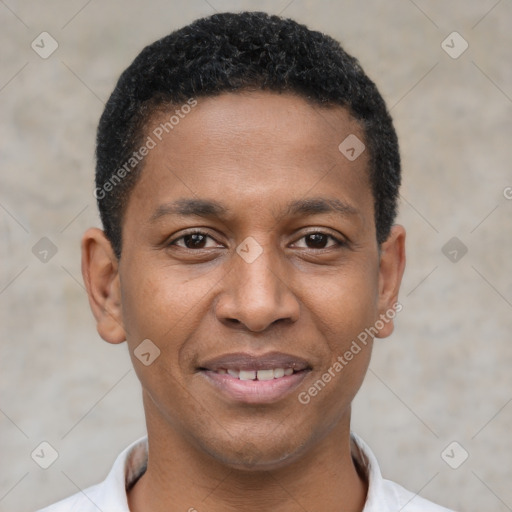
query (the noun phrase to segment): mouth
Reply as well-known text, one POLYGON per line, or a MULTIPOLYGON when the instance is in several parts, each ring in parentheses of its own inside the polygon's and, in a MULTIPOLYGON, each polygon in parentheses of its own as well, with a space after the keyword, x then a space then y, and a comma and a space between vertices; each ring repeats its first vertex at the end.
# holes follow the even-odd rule
POLYGON ((225 369, 221 368, 214 372, 220 375, 228 374, 232 377, 241 380, 251 380, 266 381, 280 378, 291 375, 295 372, 293 368, 274 368, 255 370, 243 370, 225 369))
POLYGON ((281 400, 299 386, 311 369, 310 364, 305 360, 292 355, 273 352, 258 356, 245 353, 227 354, 205 362, 197 369, 221 396, 231 402, 233 401, 247 403, 271 403, 281 400))

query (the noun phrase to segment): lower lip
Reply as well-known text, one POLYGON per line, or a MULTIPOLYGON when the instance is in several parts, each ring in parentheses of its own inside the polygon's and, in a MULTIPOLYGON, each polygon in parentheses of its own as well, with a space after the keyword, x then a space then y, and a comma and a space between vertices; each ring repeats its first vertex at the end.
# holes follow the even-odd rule
POLYGON ((228 374, 219 374, 215 372, 207 370, 202 370, 201 374, 218 389, 224 394, 232 400, 248 403, 271 403, 279 401, 295 389, 301 384, 308 372, 306 369, 288 376, 284 376, 276 379, 260 381, 258 380, 241 380, 228 374))

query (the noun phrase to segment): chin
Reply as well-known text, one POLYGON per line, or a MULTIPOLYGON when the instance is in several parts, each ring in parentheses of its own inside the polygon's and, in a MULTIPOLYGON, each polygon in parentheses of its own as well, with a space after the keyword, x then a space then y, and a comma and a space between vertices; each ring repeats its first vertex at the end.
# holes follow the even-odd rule
POLYGON ((224 443, 220 442, 213 446, 204 446, 203 448, 206 452, 220 463, 235 470, 253 472, 279 469, 288 465, 299 459, 305 450, 304 444, 289 438, 285 440, 274 437, 269 433, 264 439, 256 440, 248 438, 244 442, 242 436, 235 440, 233 438, 228 440, 224 443))

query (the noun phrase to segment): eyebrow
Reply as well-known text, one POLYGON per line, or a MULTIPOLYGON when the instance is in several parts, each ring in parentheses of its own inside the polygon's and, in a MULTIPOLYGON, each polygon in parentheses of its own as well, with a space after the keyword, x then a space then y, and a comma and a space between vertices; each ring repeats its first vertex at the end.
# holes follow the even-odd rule
MULTIPOLYGON (((189 198, 182 198, 171 202, 163 204, 157 207, 157 208, 149 220, 153 222, 164 216, 171 215, 184 216, 191 216, 207 218, 226 218, 231 210, 220 203, 216 201, 210 200, 189 198)), ((343 216, 349 216, 358 215, 359 211, 353 206, 338 199, 317 197, 292 201, 278 217, 280 219, 289 216, 303 216, 327 213, 337 213, 343 216)))
POLYGON ((318 198, 312 198, 297 200, 290 203, 282 216, 289 216, 310 215, 326 213, 337 213, 346 216, 350 216, 359 214, 359 211, 351 205, 338 199, 316 197, 318 198))
POLYGON ((229 209, 223 206, 219 203, 211 200, 197 199, 187 199, 183 198, 158 206, 150 219, 151 221, 155 221, 164 216, 170 215, 185 216, 195 216, 209 218, 216 217, 221 218, 227 216, 229 209))

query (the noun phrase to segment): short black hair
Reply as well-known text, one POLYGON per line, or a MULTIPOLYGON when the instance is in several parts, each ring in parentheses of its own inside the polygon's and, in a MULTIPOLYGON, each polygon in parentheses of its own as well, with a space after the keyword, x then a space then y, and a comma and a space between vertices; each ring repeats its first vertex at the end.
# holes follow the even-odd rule
POLYGON ((104 230, 117 257, 121 256, 123 215, 131 192, 143 167, 144 160, 137 151, 144 145, 146 125, 156 111, 190 103, 192 99, 248 89, 254 89, 293 93, 321 106, 342 105, 360 123, 364 134, 364 143, 369 153, 369 176, 373 195, 377 238, 379 245, 388 238, 397 210, 397 201, 401 178, 400 160, 397 136, 384 101, 375 85, 364 72, 357 59, 347 54, 338 42, 329 36, 309 29, 296 21, 261 12, 221 13, 199 19, 145 47, 120 77, 106 105, 98 126, 96 153, 96 196, 104 230))

